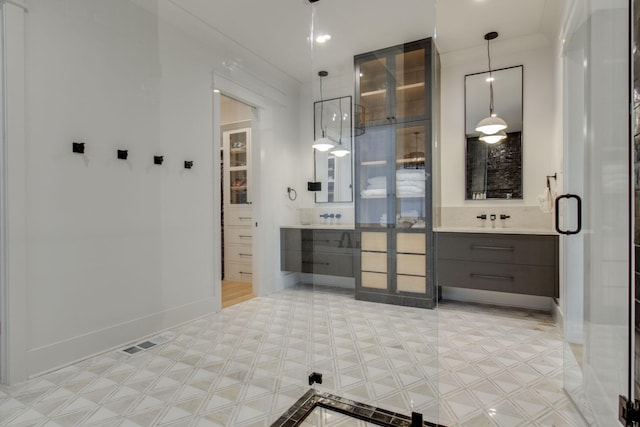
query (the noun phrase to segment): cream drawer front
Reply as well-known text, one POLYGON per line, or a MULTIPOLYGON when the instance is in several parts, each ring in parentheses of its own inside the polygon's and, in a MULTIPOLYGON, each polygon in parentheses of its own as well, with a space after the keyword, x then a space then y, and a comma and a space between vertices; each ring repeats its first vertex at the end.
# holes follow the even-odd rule
POLYGON ((397 253, 404 253, 425 254, 426 239, 424 234, 410 233, 397 233, 397 253))
POLYGON ((369 271, 387 273, 387 253, 367 252, 361 252, 361 271, 369 271))
POLYGON ((386 233, 378 232, 361 232, 361 249, 364 251, 370 251, 387 252, 387 237, 386 233))
POLYGON ((229 261, 241 262, 250 263, 252 260, 252 247, 249 245, 225 245, 225 259, 229 261))
POLYGON ((387 275, 379 273, 361 272, 361 286, 365 288, 383 289, 387 289, 387 275))
POLYGON ((419 255, 397 254, 397 273, 401 275, 404 274, 409 275, 426 276, 426 264, 424 255, 419 255))
POLYGON ((405 292, 418 293, 424 294, 426 291, 426 278, 418 276, 412 276, 396 275, 397 285, 397 290, 401 292, 405 292))
POLYGON ((250 244, 252 240, 252 227, 225 227, 225 244, 250 244))
POLYGON ((225 213, 225 225, 252 226, 252 217, 250 208, 245 210, 231 210, 227 213, 225 213))
POLYGON ((252 282, 252 272, 251 263, 243 263, 225 262, 225 279, 246 282, 252 282))

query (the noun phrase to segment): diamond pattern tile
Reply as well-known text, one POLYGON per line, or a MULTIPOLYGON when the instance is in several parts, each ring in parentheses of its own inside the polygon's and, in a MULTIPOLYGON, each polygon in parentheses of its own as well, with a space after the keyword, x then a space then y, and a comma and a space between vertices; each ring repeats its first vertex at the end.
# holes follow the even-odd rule
MULTIPOLYGON (((323 372, 323 383, 317 389, 399 413, 422 412, 427 420, 451 426, 502 426, 535 425, 584 426, 581 417, 562 389, 562 334, 548 315, 524 310, 445 302, 434 311, 356 301, 346 290, 320 290, 302 286, 267 297, 255 298, 166 332, 175 339, 132 356, 112 351, 10 387, 0 386, 0 427, 93 426, 99 427, 174 426, 268 426, 308 390, 307 376, 313 371, 323 372)), ((322 411, 307 420, 307 426, 340 426, 363 425, 322 411)))

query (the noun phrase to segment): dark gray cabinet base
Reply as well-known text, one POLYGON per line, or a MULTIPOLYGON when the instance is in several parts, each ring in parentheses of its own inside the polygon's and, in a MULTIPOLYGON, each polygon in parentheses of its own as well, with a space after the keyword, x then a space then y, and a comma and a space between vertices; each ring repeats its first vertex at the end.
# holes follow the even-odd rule
POLYGON ((281 270, 286 271, 319 274, 346 277, 354 277, 353 261, 354 251, 354 230, 281 228, 280 233, 281 261, 281 270))
POLYGON ((476 233, 441 233, 437 234, 437 283, 441 286, 454 287, 552 297, 559 297, 558 248, 558 236, 552 235, 502 234, 476 233))

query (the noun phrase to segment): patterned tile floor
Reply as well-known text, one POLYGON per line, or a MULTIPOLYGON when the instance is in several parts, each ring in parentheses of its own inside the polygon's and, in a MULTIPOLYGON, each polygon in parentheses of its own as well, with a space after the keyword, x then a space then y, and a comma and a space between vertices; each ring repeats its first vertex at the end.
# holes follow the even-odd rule
POLYGON ((310 388, 306 382, 310 371, 323 372, 323 384, 318 389, 400 413, 422 412, 426 419, 450 426, 583 426, 582 420, 562 390, 562 336, 548 315, 519 310, 446 302, 433 311, 355 301, 350 293, 334 290, 312 292, 305 286, 271 296, 256 298, 168 331, 174 339, 168 343, 132 356, 112 351, 14 386, 0 388, 0 426, 24 427, 31 426, 266 426, 276 419, 310 388))

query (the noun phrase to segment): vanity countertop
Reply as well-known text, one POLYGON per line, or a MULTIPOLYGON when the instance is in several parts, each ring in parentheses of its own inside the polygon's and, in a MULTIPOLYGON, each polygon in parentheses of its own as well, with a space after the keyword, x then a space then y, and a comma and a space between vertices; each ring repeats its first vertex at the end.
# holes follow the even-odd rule
POLYGON ((470 233, 481 233, 504 234, 519 234, 542 235, 557 235, 557 231, 550 229, 533 229, 519 228, 497 227, 493 228, 489 227, 435 227, 434 232, 470 233))
POLYGON ((279 226, 282 228, 305 229, 315 229, 338 230, 354 230, 355 228, 353 224, 313 224, 309 225, 283 225, 279 226))

